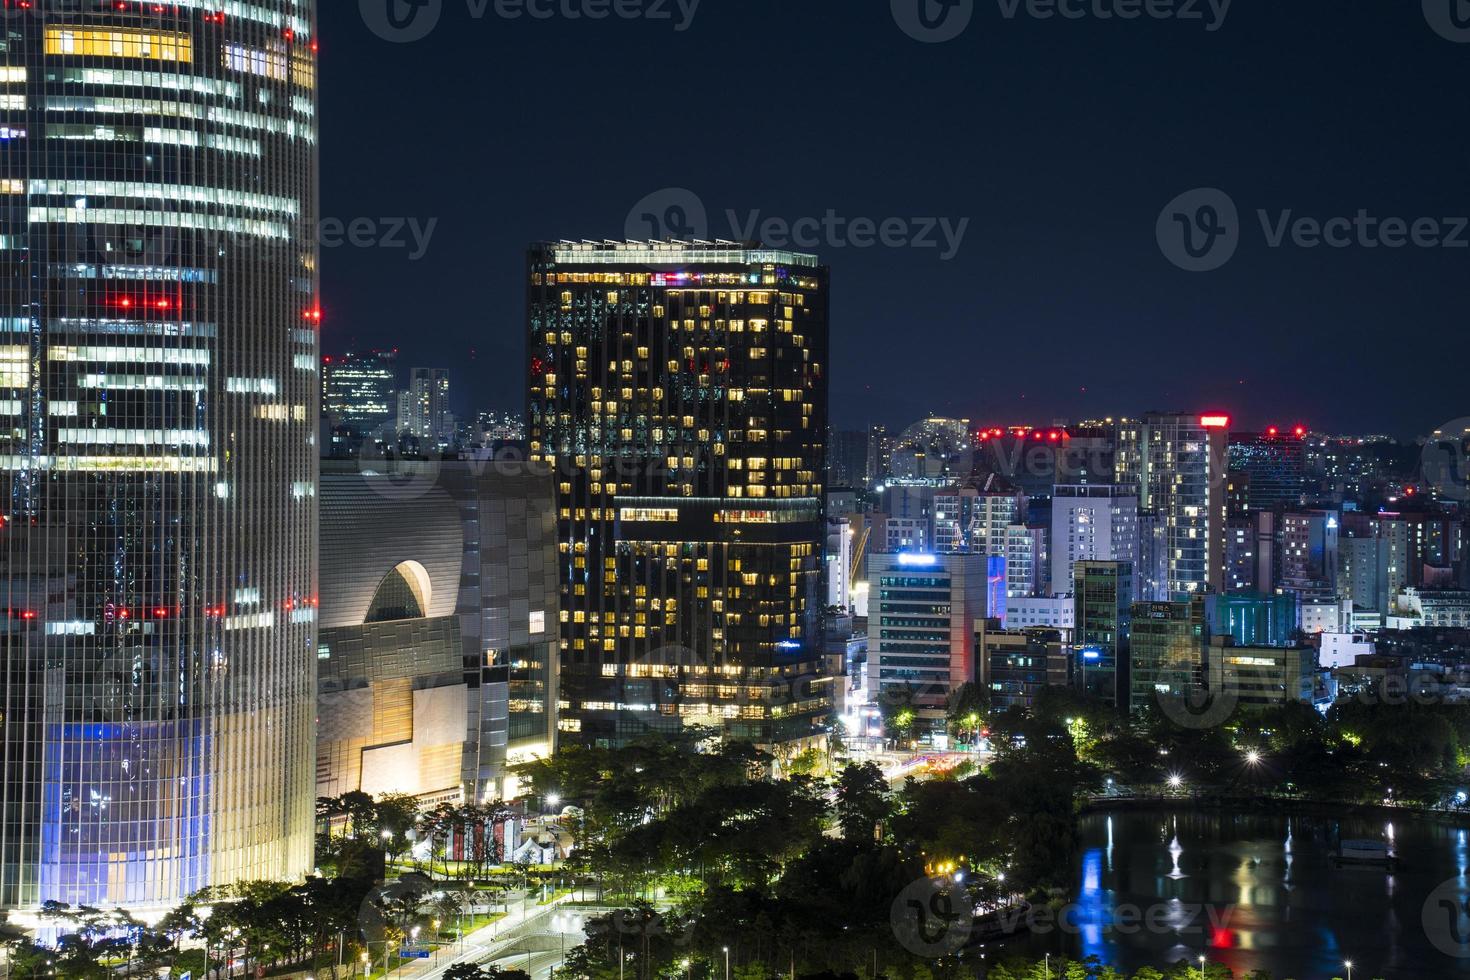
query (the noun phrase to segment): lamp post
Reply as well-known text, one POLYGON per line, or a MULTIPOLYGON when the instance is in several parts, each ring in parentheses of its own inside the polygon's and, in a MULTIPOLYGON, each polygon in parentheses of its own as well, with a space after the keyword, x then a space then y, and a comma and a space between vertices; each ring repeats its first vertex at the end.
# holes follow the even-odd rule
POLYGON ((1050 980, 1049 965, 1049 953, 1044 955, 1044 970, 1045 980, 1050 980))
POLYGON ((1198 960, 1200 967, 1199 972, 1200 980, 1204 980, 1205 975, 1206 955, 1199 955, 1198 960))
POLYGON ((1347 960, 1344 964, 1347 974, 1347 980, 1352 980, 1352 976, 1353 964, 1351 960, 1347 960))
POLYGON ((724 954, 725 968, 725 980, 730 980, 730 951, 728 946, 724 946, 722 949, 724 954))

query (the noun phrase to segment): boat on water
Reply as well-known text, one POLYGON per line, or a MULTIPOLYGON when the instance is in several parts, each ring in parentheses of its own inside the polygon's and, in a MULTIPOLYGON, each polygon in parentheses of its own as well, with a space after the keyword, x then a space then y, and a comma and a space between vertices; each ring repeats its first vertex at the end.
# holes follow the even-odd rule
POLYGON ((1343 839, 1333 855, 1335 864, 1340 867, 1349 865, 1387 868, 1391 869, 1397 866, 1397 859, 1388 844, 1377 840, 1355 839, 1343 839))

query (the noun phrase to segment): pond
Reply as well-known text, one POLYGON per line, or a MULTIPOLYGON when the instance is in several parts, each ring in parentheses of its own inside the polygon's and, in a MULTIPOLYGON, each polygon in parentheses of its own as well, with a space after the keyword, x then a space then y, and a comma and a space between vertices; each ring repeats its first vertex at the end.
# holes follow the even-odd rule
MULTIPOLYGON (((1083 816, 1076 902, 1055 926, 1042 920, 1034 934, 1003 944, 1005 953, 1093 955, 1129 973, 1146 964, 1157 967, 1202 955, 1233 968, 1238 978, 1260 968, 1279 980, 1345 977, 1344 961, 1352 961, 1354 980, 1470 976, 1470 877, 1470 829, 1417 815, 1329 817, 1160 810, 1097 812, 1083 816), (1394 866, 1342 865, 1335 858, 1343 841, 1378 841, 1388 845, 1394 866)), ((986 958, 1002 951, 990 946, 986 958)))

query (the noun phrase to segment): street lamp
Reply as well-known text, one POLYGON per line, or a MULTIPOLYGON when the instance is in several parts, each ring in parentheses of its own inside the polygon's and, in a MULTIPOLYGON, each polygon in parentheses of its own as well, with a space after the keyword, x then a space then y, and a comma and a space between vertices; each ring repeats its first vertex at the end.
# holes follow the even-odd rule
POLYGON ((685 958, 681 964, 686 973, 686 980, 692 980, 692 960, 685 958))
POLYGON ((1045 980, 1050 980, 1049 965, 1049 953, 1044 955, 1044 972, 1045 980))
POLYGON ((1258 751, 1252 750, 1246 754, 1246 759, 1247 763, 1253 766, 1259 764, 1261 757, 1258 751))
POLYGON ((1200 966, 1200 976, 1201 980, 1204 980, 1205 973, 1206 955, 1200 955, 1198 959, 1200 966))
POLYGON ((725 980, 730 980, 730 958, 729 960, 730 951, 728 946, 722 947, 725 960, 725 980))
POLYGON ((1352 961, 1348 960, 1344 964, 1347 974, 1347 980, 1352 980, 1352 975, 1353 965, 1352 961))

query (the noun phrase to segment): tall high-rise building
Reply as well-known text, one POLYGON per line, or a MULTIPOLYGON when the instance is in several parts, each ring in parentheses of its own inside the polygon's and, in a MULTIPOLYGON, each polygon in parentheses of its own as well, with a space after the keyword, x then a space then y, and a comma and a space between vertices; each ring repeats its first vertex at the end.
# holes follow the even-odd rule
POLYGON ((1305 446, 1306 428, 1300 426, 1285 430, 1273 426, 1260 433, 1232 433, 1229 438, 1228 455, 1230 472, 1241 476, 1237 507, 1244 512, 1269 511, 1281 507, 1293 508, 1301 506, 1307 493, 1305 462, 1305 446))
POLYGON ((333 425, 346 427, 360 434, 371 434, 395 421, 397 410, 398 379, 397 352, 372 350, 324 357, 322 372, 322 410, 333 425))
POLYGON ((1126 710, 1130 697, 1131 615, 1134 591, 1132 564, 1125 561, 1082 561, 1075 564, 1074 606, 1075 610, 1074 638, 1077 656, 1074 680, 1086 694, 1097 697, 1126 710))
POLYGON ((1335 511, 1292 511, 1281 516, 1280 587, 1302 594, 1318 594, 1322 597, 1330 597, 1336 594, 1339 559, 1339 517, 1335 511))
POLYGON ((1145 516, 1140 555, 1139 598, 1152 601, 1163 601, 1224 589, 1229 417, 1222 415, 1192 415, 1180 413, 1154 414, 1117 423, 1116 482, 1137 486, 1140 514, 1145 516))
POLYGON ((1110 484, 1058 485, 1052 498, 1051 545, 1051 581, 1065 583, 1073 583, 1075 563, 1088 560, 1137 562, 1139 553, 1138 498, 1136 488, 1110 484))
POLYGON ((688 724, 713 724, 762 745, 820 738, 832 695, 822 659, 822 569, 828 349, 827 271, 814 256, 735 243, 542 243, 529 250, 529 439, 532 458, 556 465, 562 591, 564 736, 606 745, 688 724))
POLYGON ((443 369, 413 368, 410 373, 407 386, 399 395, 397 407, 397 427, 400 433, 405 433, 419 440, 421 450, 446 449, 453 443, 455 434, 455 420, 450 410, 449 397, 449 373, 443 369))
POLYGON ((207 4, 26 4, 7 20, 0 72, 5 91, 3 189, 13 195, 1 231, 0 406, 9 418, 0 455, 0 578, 7 607, 0 703, 0 904, 24 913, 45 901, 159 910, 206 886, 302 876, 312 868, 319 360, 316 227, 317 177, 313 0, 253 0, 220 14, 207 4))
POLYGON ((832 430, 830 434, 829 457, 829 482, 832 487, 867 488, 869 465, 868 460, 870 438, 869 433, 862 431, 832 430))

